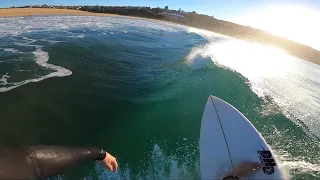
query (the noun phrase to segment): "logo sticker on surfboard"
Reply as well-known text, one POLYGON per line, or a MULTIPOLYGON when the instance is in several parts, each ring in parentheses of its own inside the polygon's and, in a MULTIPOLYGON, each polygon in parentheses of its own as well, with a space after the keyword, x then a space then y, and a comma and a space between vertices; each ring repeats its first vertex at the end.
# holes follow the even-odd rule
POLYGON ((260 156, 260 160, 264 167, 263 168, 263 172, 266 174, 270 175, 274 173, 274 166, 276 166, 276 163, 270 151, 266 151, 264 150, 262 151, 257 151, 260 156))

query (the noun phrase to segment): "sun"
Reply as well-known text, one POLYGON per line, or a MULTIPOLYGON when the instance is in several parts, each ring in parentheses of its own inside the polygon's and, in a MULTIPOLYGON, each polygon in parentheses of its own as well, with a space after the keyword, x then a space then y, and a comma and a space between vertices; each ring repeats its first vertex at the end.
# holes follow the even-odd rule
POLYGON ((270 33, 290 39, 298 42, 312 47, 320 51, 320 35, 319 37, 320 29, 320 24, 319 22, 320 18, 320 14, 308 8, 296 6, 275 6, 273 7, 269 7, 260 12, 252 14, 247 15, 238 20, 239 23, 247 25, 270 32, 270 33))

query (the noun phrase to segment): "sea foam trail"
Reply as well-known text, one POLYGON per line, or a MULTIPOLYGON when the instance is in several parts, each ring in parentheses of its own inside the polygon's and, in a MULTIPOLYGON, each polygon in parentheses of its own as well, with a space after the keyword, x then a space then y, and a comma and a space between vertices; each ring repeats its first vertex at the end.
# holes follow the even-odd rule
POLYGON ((46 75, 45 75, 39 78, 30 79, 18 82, 8 83, 7 80, 10 76, 8 76, 8 74, 3 75, 1 79, 0 78, 1 85, 12 85, 8 87, 2 87, 0 88, 0 92, 6 92, 23 85, 33 82, 38 82, 43 80, 46 79, 54 77, 61 77, 68 76, 72 74, 72 71, 69 70, 60 66, 58 66, 51 64, 48 63, 49 57, 49 56, 48 52, 43 51, 40 46, 35 46, 36 48, 37 49, 33 52, 34 56, 35 63, 42 67, 50 69, 56 71, 46 75))

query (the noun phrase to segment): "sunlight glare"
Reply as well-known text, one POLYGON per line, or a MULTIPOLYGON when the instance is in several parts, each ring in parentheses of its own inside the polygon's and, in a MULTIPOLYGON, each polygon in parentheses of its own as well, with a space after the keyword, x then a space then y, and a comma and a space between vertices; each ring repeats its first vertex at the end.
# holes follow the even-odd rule
POLYGON ((264 30, 276 35, 284 37, 298 42, 312 47, 320 51, 320 36, 318 35, 320 31, 320 23, 319 25, 320 14, 308 8, 295 6, 276 6, 274 7, 270 7, 260 12, 254 14, 250 14, 235 21, 236 22, 256 28, 264 30))

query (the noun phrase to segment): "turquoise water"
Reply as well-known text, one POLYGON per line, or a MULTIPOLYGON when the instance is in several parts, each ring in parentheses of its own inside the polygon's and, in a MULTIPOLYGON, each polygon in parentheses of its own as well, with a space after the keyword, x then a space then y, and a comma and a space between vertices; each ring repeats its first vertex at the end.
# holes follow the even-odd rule
POLYGON ((62 145, 99 145, 117 157, 121 169, 115 174, 109 173, 93 163, 84 163, 60 176, 55 179, 199 179, 199 136, 201 119, 204 106, 209 95, 214 95, 223 99, 239 109, 254 125, 274 150, 287 179, 319 179, 320 163, 319 156, 320 118, 320 66, 290 56, 278 49, 233 39, 206 31, 160 22, 114 17, 48 16, 44 17, 28 17, 0 18, 0 25, 0 143, 6 145, 57 144, 62 145))

